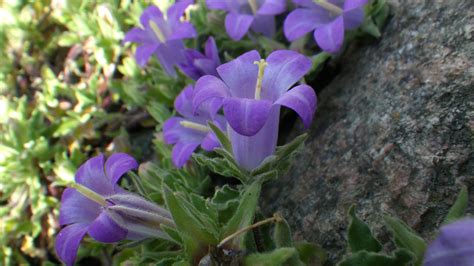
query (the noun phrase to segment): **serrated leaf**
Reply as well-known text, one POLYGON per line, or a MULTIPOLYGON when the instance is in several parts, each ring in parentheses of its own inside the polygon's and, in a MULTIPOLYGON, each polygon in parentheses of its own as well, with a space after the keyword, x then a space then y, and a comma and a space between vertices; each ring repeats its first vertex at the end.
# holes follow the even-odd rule
POLYGON ((350 224, 348 230, 348 241, 350 249, 353 253, 362 250, 370 251, 375 252, 379 252, 382 248, 382 246, 377 239, 374 238, 370 229, 366 223, 359 219, 355 213, 355 208, 353 204, 350 208, 348 213, 351 219, 350 224))
MULTIPOLYGON (((232 217, 227 223, 224 228, 222 236, 226 237, 232 234, 242 228, 249 226, 253 221, 261 190, 262 180, 256 180, 248 186, 243 194, 238 207, 236 211, 232 217)), ((237 237, 231 241, 230 245, 234 248, 239 249, 243 244, 242 237, 237 237)))
POLYGON ((293 256, 297 253, 295 248, 280 248, 268 253, 260 253, 252 254, 246 257, 244 263, 245 266, 276 266, 281 265, 289 260, 293 256))
POLYGON ((214 133, 219 141, 221 145, 225 150, 231 154, 232 154, 232 145, 226 134, 217 126, 213 123, 209 121, 208 124, 210 128, 214 133))
POLYGON ((443 222, 443 224, 447 224, 455 221, 463 217, 468 206, 468 193, 467 186, 463 185, 459 193, 455 202, 451 208, 450 209, 443 222))
POLYGON ((395 252, 394 256, 390 256, 373 252, 369 252, 364 250, 361 250, 343 259, 344 260, 337 265, 339 266, 399 266, 409 265, 412 259, 412 254, 406 250, 400 249, 395 252))
POLYGON ((415 232, 408 226, 400 220, 389 216, 384 214, 384 219, 395 238, 395 242, 397 247, 406 249, 414 254, 416 258, 415 265, 422 265, 423 258, 426 248, 426 244, 424 240, 415 232))
POLYGON ((308 265, 324 265, 327 259, 327 254, 325 250, 323 248, 316 244, 303 241, 304 242, 297 242, 296 241, 295 246, 298 252, 300 260, 304 263, 308 265))

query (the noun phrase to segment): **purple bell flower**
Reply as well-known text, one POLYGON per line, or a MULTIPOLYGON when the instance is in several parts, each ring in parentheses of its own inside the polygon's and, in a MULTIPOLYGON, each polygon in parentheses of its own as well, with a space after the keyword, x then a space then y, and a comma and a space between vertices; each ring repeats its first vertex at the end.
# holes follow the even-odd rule
POLYGON ((268 37, 274 36, 275 30, 275 16, 286 11, 286 0, 206 0, 207 7, 210 9, 226 10, 228 13, 225 19, 225 23, 226 31, 233 40, 238 41, 247 33, 250 28, 254 31, 263 34, 268 37))
POLYGON ((176 110, 181 116, 177 116, 170 118, 164 123, 163 130, 163 135, 164 141, 168 144, 174 144, 172 152, 172 161, 176 167, 181 168, 189 159, 196 148, 200 145, 205 151, 211 151, 220 146, 219 142, 214 134, 208 126, 208 121, 211 121, 223 130, 226 125, 225 118, 221 115, 215 115, 221 104, 219 99, 210 100, 205 103, 194 111, 192 107, 194 92, 192 85, 189 85, 179 94, 175 101, 174 106, 176 110))
POLYGON ((344 33, 345 29, 351 30, 360 26, 364 19, 364 11, 363 7, 367 2, 367 0, 292 0, 301 7, 294 10, 288 15, 284 22, 284 31, 285 35, 289 41, 293 41, 314 30, 314 39, 322 50, 331 53, 335 53, 339 51, 342 46, 344 39, 344 33))
POLYGON ((426 252, 423 265, 426 266, 469 266, 474 265, 474 219, 463 219, 441 227, 439 236, 430 244, 426 252))
POLYGON ((300 80, 311 69, 311 60, 296 52, 287 50, 279 50, 271 53, 266 60, 261 59, 258 51, 250 51, 229 62, 218 67, 217 71, 220 78, 208 75, 201 78, 197 81, 193 103, 195 109, 211 99, 223 101, 215 104, 222 104, 225 117, 228 123, 227 131, 232 144, 234 156, 239 165, 247 170, 252 170, 275 151, 278 135, 280 106, 285 106, 294 110, 302 119, 305 126, 309 126, 312 121, 317 102, 316 94, 312 88, 306 85, 299 85, 290 90, 291 86, 300 80))
POLYGON ((179 65, 180 69, 188 76, 193 79, 196 80, 205 75, 213 75, 217 76, 216 67, 220 65, 221 63, 219 56, 217 47, 215 41, 213 37, 209 37, 205 45, 205 53, 204 55, 198 51, 191 49, 187 49, 185 52, 186 62, 179 65))
POLYGON ((86 233, 98 242, 111 243, 126 239, 142 239, 147 237, 170 238, 160 230, 159 225, 164 224, 174 226, 171 214, 166 210, 150 202, 139 196, 121 189, 117 184, 122 175, 129 171, 138 167, 137 162, 129 155, 122 153, 111 155, 105 163, 104 156, 100 155, 92 158, 85 162, 78 170, 75 177, 76 183, 70 188, 65 189, 62 196, 59 220, 60 225, 66 225, 57 235, 55 247, 58 256, 66 265, 73 265, 76 258, 79 245, 86 233))
POLYGON ((155 6, 151 6, 145 9, 140 18, 140 21, 143 28, 136 27, 131 29, 124 38, 124 42, 135 42, 141 44, 137 47, 135 56, 138 64, 143 67, 154 53, 165 71, 172 76, 176 76, 176 72, 173 66, 179 64, 185 61, 183 39, 196 37, 197 34, 192 24, 188 22, 181 22, 180 18, 188 6, 193 3, 193 0, 183 0, 179 1, 168 9, 166 18, 162 13, 159 8, 155 6))

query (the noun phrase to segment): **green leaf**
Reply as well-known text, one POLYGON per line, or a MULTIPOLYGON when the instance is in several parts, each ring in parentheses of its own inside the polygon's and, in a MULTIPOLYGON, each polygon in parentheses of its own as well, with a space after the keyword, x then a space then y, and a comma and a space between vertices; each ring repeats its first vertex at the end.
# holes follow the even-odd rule
POLYGON ((343 259, 344 260, 337 265, 340 266, 398 266, 409 265, 412 259, 412 254, 404 249, 400 249, 395 252, 394 256, 390 256, 377 253, 373 252, 369 252, 364 250, 361 250, 343 259))
POLYGON ((304 263, 308 265, 324 265, 327 259, 327 253, 323 248, 316 244, 303 241, 304 242, 297 242, 296 241, 295 246, 298 252, 300 260, 304 263))
POLYGON ((297 253, 295 248, 280 248, 268 253, 260 253, 252 254, 246 257, 245 256, 244 266, 276 266, 281 265, 289 260, 293 256, 297 253))
POLYGON ((463 185, 459 193, 455 202, 451 208, 450 209, 443 222, 443 224, 447 224, 464 217, 466 209, 468 206, 468 193, 467 186, 463 185))
MULTIPOLYGON (((261 191, 262 180, 256 180, 247 187, 243 194, 238 207, 236 211, 232 217, 224 227, 222 236, 226 237, 232 234, 242 228, 249 226, 253 222, 256 208, 258 203, 258 199, 261 191)), ((231 241, 231 246, 237 249, 243 245, 243 237, 237 237, 231 241)))
POLYGON ((426 248, 426 244, 424 240, 415 232, 408 226, 400 220, 389 216, 384 214, 384 219, 394 236, 397 247, 406 249, 414 254, 416 258, 415 265, 422 265, 423 258, 426 248))
MULTIPOLYGON (((293 241, 292 238, 291 230, 288 224, 285 219, 281 218, 281 220, 276 223, 274 232, 274 236, 275 244, 277 248, 290 247, 294 247, 293 241)), ((298 253, 295 253, 289 260, 289 264, 297 266, 298 265, 303 265, 298 256, 298 253)))
POLYGON ((349 215, 351 218, 350 224, 348 230, 348 241, 350 248, 352 252, 356 252, 360 250, 363 250, 375 252, 379 252, 382 248, 382 247, 378 240, 374 238, 370 229, 367 224, 358 218, 355 213, 355 208, 353 204, 348 211, 349 215))
POLYGON ((225 150, 231 154, 233 153, 232 146, 232 145, 226 134, 217 126, 213 123, 212 122, 208 122, 208 124, 211 129, 214 133, 218 139, 220 143, 225 150))

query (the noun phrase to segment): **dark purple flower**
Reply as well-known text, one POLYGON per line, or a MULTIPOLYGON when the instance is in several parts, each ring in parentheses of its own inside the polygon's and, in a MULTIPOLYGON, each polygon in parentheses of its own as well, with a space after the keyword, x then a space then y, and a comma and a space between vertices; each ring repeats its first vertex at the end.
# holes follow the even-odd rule
POLYGON ((222 129, 225 128, 226 122, 222 115, 215 115, 220 105, 220 100, 210 100, 205 103, 199 108, 194 111, 192 105, 194 94, 192 85, 189 85, 179 94, 175 101, 174 106, 177 112, 181 117, 176 116, 169 119, 164 123, 163 130, 163 135, 164 139, 167 144, 174 144, 172 152, 172 160, 176 167, 180 168, 184 165, 196 148, 200 145, 205 151, 211 151, 220 145, 214 133, 208 127, 208 121, 211 121, 222 129))
POLYGON ((301 7, 294 10, 286 17, 284 24, 284 33, 289 41, 293 41, 314 30, 314 38, 321 49, 327 52, 334 53, 338 52, 342 46, 344 39, 344 33, 345 29, 351 30, 356 28, 361 25, 364 19, 364 11, 363 6, 368 2, 366 0, 292 0, 301 7))
POLYGON ((217 76, 216 67, 221 64, 215 40, 210 36, 205 45, 205 53, 204 55, 198 51, 191 49, 187 49, 185 52, 186 62, 179 65, 182 71, 192 79, 196 80, 205 75, 213 75, 217 76))
POLYGON ((227 11, 228 13, 225 19, 225 23, 226 31, 232 39, 238 41, 248 32, 249 28, 256 32, 264 34, 266 36, 271 37, 275 32, 275 16, 286 11, 286 0, 206 0, 206 3, 209 9, 218 9, 227 11))
POLYGON ((138 166, 137 162, 130 156, 122 153, 111 155, 105 163, 104 156, 100 155, 92 158, 85 162, 78 170, 75 177, 76 184, 64 191, 62 196, 59 220, 60 225, 66 225, 59 233, 56 239, 56 253, 61 260, 68 265, 73 265, 76 257, 80 242, 86 233, 98 242, 110 243, 119 241, 123 239, 141 239, 147 237, 155 237, 168 238, 158 227, 162 223, 172 226, 174 223, 169 212, 137 195, 128 192, 120 188, 117 184, 122 175, 138 166), (153 224, 158 226, 152 227, 148 224, 153 224))
POLYGON ((430 244, 426 252, 423 265, 426 266, 469 266, 474 265, 474 219, 464 219, 441 227, 439 236, 430 244))
POLYGON ((290 90, 291 86, 300 80, 311 69, 311 60, 296 52, 287 50, 279 50, 271 53, 266 60, 261 59, 258 51, 250 51, 229 62, 216 68, 220 78, 208 75, 197 80, 193 105, 194 109, 211 99, 223 101, 215 104, 222 104, 225 117, 229 125, 227 130, 233 146, 233 152, 237 161, 244 169, 251 170, 258 166, 265 158, 273 153, 276 147, 278 131, 280 107, 285 106, 296 111, 302 119, 305 126, 309 126, 312 120, 317 101, 315 91, 307 85, 299 85, 290 90))
POLYGON ((166 17, 162 14, 159 8, 155 6, 151 6, 144 10, 140 18, 140 21, 143 28, 136 27, 130 30, 124 38, 124 42, 136 42, 142 45, 137 47, 135 56, 137 62, 140 66, 144 66, 152 55, 155 54, 166 72, 172 76, 176 76, 174 65, 184 62, 184 47, 182 39, 189 38, 194 38, 197 34, 192 24, 188 22, 180 21, 180 18, 188 6, 193 3, 193 0, 183 0, 179 1, 168 9, 166 17))

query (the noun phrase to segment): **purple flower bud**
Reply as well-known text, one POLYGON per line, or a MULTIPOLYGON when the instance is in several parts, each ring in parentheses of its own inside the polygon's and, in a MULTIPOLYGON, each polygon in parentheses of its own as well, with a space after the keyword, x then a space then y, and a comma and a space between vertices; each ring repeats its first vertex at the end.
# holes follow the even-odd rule
POLYGON ((233 40, 238 41, 251 29, 256 32, 264 34, 266 36, 271 37, 275 32, 275 16, 286 11, 286 0, 237 0, 233 1, 217 0, 206 0, 206 3, 209 9, 218 9, 227 11, 228 13, 225 19, 225 23, 226 31, 233 40))
POLYGON ((100 155, 92 158, 85 162, 78 170, 75 177, 76 184, 64 191, 62 196, 59 220, 60 225, 66 225, 59 233, 56 239, 56 252, 60 259, 68 265, 73 265, 76 257, 80 242, 86 233, 98 242, 111 243, 126 239, 139 239, 150 237, 168 238, 165 234, 158 229, 161 223, 172 227, 174 223, 169 212, 137 195, 128 192, 120 188, 117 183, 123 174, 138 167, 138 163, 129 155, 122 153, 111 155, 105 163, 104 156, 100 155))
POLYGON ((474 265, 474 219, 464 219, 441 227, 439 236, 430 244, 425 254, 424 262, 423 266, 463 266, 474 265))
POLYGON ((136 27, 130 30, 124 38, 124 42, 135 42, 141 44, 137 47, 135 56, 137 62, 140 66, 144 66, 152 55, 155 54, 166 72, 172 76, 176 76, 176 72, 174 66, 184 62, 185 61, 184 52, 184 47, 182 39, 190 38, 194 38, 197 34, 192 24, 188 22, 181 21, 180 18, 188 6, 193 3, 193 0, 182 0, 177 2, 167 10, 167 16, 163 16, 159 8, 155 6, 150 6, 143 12, 140 18, 142 28, 136 27))
POLYGON ((344 39, 344 33, 345 29, 354 29, 361 25, 364 19, 364 11, 363 6, 368 2, 366 0, 292 0, 301 7, 294 10, 286 17, 284 24, 284 31, 285 35, 289 41, 293 41, 314 30, 314 37, 320 48, 325 51, 331 53, 337 53, 342 46, 344 39))
POLYGON ((231 61, 216 68, 220 78, 213 76, 204 76, 197 81, 192 107, 197 108, 207 101, 214 100, 219 100, 223 107, 224 115, 228 123, 227 131, 232 142, 234 156, 242 168, 249 170, 254 169, 267 157, 273 154, 277 144, 280 107, 285 106, 294 110, 302 119, 305 126, 309 126, 312 120, 317 101, 315 91, 307 85, 299 85, 290 90, 291 86, 300 80, 311 69, 311 60, 296 52, 285 50, 271 52, 266 61, 261 58, 257 51, 250 51, 231 61))
POLYGON ((217 47, 215 42, 213 38, 210 36, 206 43, 205 48, 205 55, 195 50, 189 49, 185 51, 186 62, 179 65, 181 70, 188 76, 193 79, 196 80, 205 75, 212 75, 217 76, 217 72, 216 69, 221 63, 218 53, 217 47))

